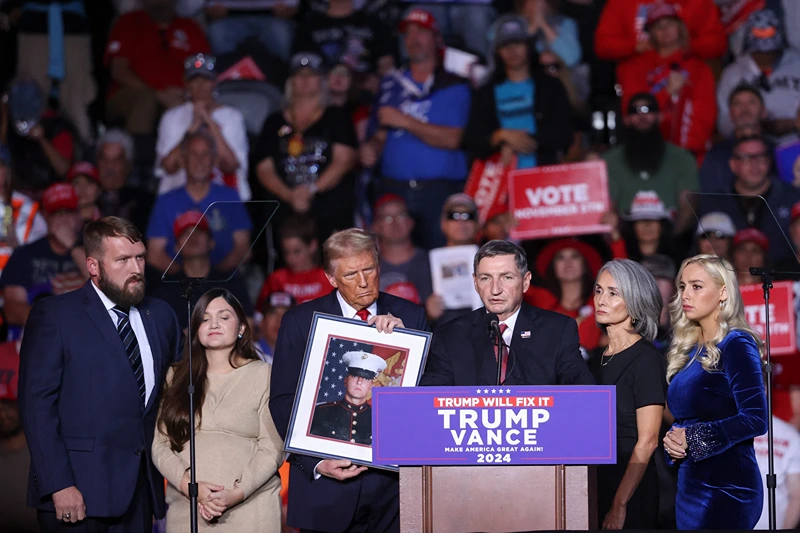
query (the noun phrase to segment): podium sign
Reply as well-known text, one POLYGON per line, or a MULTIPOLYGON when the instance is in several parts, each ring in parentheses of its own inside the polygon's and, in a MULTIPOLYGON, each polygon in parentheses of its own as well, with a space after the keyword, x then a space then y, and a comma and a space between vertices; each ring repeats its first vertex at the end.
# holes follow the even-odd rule
POLYGON ((505 387, 449 387, 379 388, 373 390, 373 463, 380 465, 498 465, 611 464, 616 463, 616 427, 615 386, 509 386, 505 387))

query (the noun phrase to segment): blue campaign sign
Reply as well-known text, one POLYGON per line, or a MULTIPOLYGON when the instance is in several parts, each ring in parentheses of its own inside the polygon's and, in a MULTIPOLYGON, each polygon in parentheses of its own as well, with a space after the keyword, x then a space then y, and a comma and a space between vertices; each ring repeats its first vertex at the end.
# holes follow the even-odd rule
POLYGON ((561 464, 612 464, 616 462, 616 419, 615 386, 510 386, 506 387, 447 387, 373 388, 373 463, 380 465, 400 465, 561 464))

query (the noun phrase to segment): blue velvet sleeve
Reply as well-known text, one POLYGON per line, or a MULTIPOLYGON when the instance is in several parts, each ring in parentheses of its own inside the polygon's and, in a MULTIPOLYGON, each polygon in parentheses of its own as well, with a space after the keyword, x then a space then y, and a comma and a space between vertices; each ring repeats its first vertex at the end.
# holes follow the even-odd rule
POLYGON ((711 422, 701 422, 686 426, 686 438, 688 446, 688 454, 696 462, 724 452, 736 444, 764 434, 767 430, 767 407, 762 372, 762 362, 755 342, 748 334, 731 338, 722 351, 720 364, 731 390, 737 409, 737 415, 711 422))

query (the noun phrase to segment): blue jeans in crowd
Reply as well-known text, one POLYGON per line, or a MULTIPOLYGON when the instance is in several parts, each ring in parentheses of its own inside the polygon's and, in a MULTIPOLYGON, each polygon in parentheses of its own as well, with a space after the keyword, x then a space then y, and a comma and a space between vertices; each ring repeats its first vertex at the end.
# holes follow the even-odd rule
POLYGON ((268 52, 284 61, 289 62, 295 29, 293 20, 286 20, 269 15, 257 16, 240 16, 234 15, 210 22, 207 31, 213 53, 218 56, 233 52, 246 38, 255 37, 265 48, 268 52))
POLYGON ((490 51, 490 44, 487 38, 489 28, 496 18, 496 11, 490 4, 483 4, 458 5, 435 3, 419 3, 412 7, 427 10, 434 16, 443 35, 459 37, 468 51, 481 54, 485 58, 489 57, 490 51))

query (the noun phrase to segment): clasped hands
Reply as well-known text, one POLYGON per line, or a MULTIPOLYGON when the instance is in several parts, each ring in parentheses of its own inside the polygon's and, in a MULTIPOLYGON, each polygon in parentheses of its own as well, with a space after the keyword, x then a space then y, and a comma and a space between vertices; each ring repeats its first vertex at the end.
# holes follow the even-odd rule
POLYGON ((677 460, 685 459, 687 455, 688 445, 686 438, 685 428, 676 427, 672 427, 664 437, 663 442, 665 449, 672 459, 677 460))
MULTIPOLYGON (((227 489, 223 486, 203 481, 198 481, 198 512, 201 517, 207 521, 211 521, 219 517, 228 509, 240 503, 244 500, 244 493, 242 489, 235 485, 232 489, 227 489)), ((184 475, 180 489, 182 493, 188 497, 189 475, 188 470, 184 475)))

